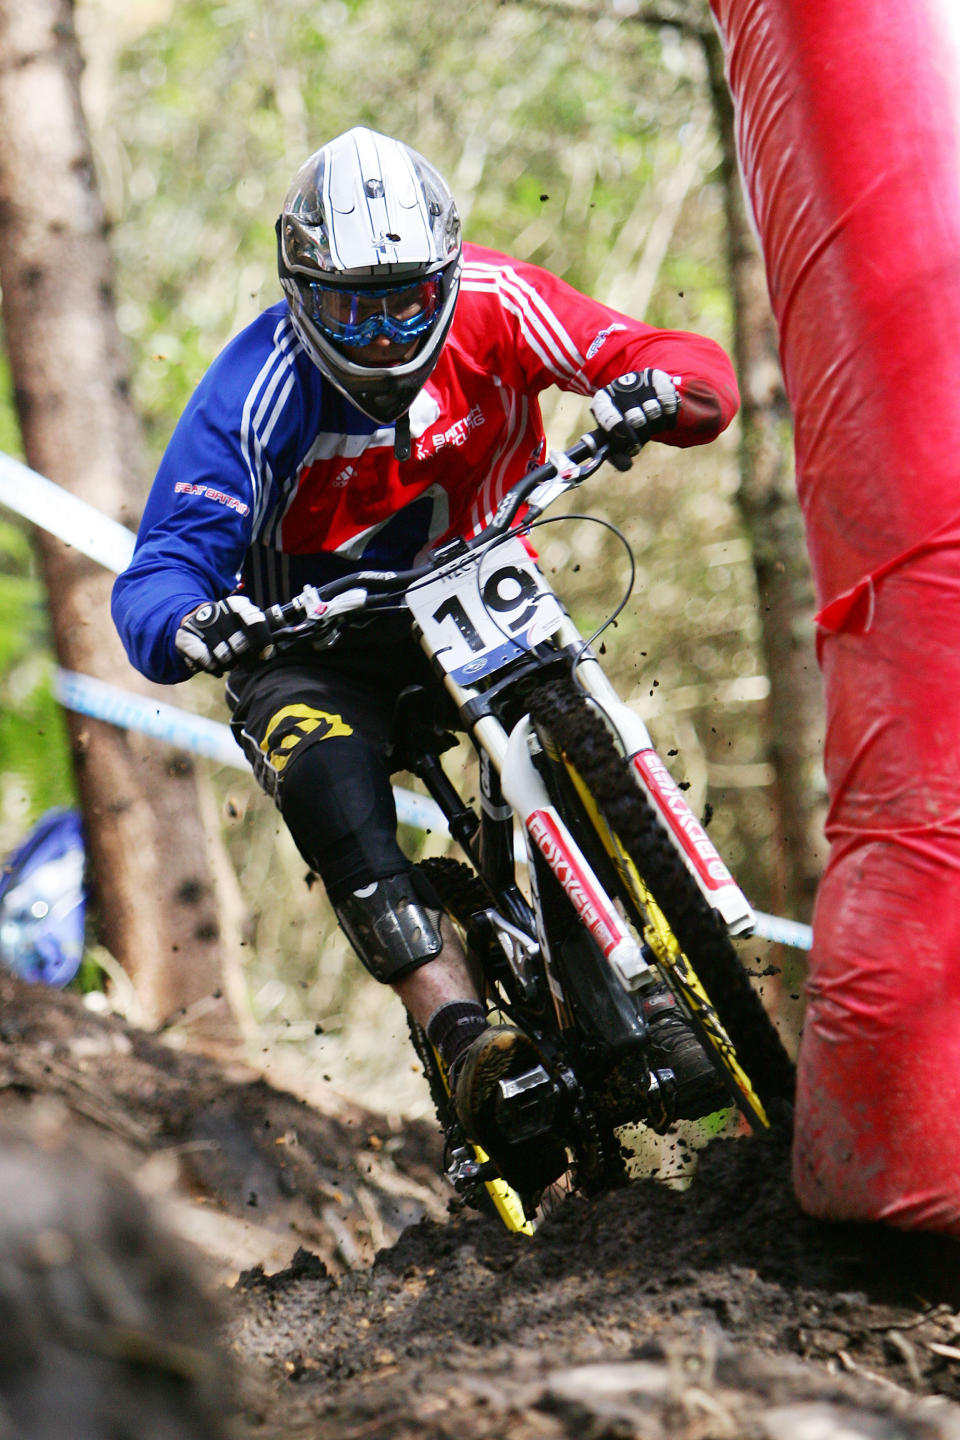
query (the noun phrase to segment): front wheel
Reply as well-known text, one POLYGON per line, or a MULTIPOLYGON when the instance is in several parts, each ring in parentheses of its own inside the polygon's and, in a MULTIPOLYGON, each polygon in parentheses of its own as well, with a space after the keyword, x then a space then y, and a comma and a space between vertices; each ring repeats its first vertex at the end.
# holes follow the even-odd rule
POLYGON ((793 1102, 795 1075, 791 1061, 720 920, 702 894, 670 840, 622 754, 599 707, 566 676, 539 686, 530 699, 530 715, 544 750, 545 771, 578 841, 594 856, 655 959, 664 978, 678 996, 731 1095, 754 1129, 767 1128, 769 1115, 781 1115, 793 1102))

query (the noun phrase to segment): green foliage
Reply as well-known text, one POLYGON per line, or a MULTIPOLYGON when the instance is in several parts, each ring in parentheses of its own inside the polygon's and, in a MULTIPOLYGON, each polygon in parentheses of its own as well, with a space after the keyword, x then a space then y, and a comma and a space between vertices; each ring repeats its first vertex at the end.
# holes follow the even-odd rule
POLYGON ((35 563, 25 526, 14 519, 1 518, 0 523, 0 775, 0 853, 6 853, 41 814, 53 805, 72 804, 74 793, 63 712, 52 695, 46 603, 43 586, 35 573, 35 563))
POLYGON ((22 459, 19 428, 13 404, 12 391, 8 360, 4 349, 0 345, 0 452, 22 459))

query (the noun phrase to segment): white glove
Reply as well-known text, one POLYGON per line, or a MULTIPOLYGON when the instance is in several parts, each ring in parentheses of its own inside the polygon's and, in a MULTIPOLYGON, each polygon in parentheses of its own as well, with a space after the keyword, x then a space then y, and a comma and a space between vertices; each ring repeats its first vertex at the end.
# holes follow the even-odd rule
POLYGON ((205 602, 184 617, 175 637, 175 645, 192 671, 202 670, 214 675, 222 675, 247 654, 266 660, 273 651, 268 623, 264 612, 243 595, 232 595, 218 602, 205 602))
POLYGON ((629 459, 654 434, 675 425, 680 399, 676 382, 662 370, 648 368, 638 372, 627 372, 596 393, 590 405, 594 418, 607 433, 611 447, 611 460, 620 469, 629 469, 629 459))

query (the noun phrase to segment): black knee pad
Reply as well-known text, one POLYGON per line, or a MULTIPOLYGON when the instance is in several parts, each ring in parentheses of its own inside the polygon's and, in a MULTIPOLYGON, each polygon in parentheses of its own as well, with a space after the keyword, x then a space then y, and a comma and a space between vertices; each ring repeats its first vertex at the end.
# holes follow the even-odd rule
POLYGON ((396 839, 397 818, 389 771, 381 751, 358 736, 319 740, 300 749, 284 774, 279 796, 280 811, 303 857, 322 879, 341 926, 365 967, 377 979, 387 984, 436 957, 442 947, 439 925, 440 902, 431 884, 401 851, 396 839))
POLYGON ((410 869, 410 863, 396 843, 397 819, 389 768, 381 751, 358 735, 302 743, 283 776, 278 799, 281 814, 306 862, 321 876, 332 901, 381 878, 410 869))
POLYGON ((384 983, 394 983, 413 970, 436 958, 443 944, 440 932, 440 909, 429 904, 432 887, 424 884, 418 870, 409 870, 380 879, 336 899, 333 903, 340 925, 364 965, 375 978, 384 983))

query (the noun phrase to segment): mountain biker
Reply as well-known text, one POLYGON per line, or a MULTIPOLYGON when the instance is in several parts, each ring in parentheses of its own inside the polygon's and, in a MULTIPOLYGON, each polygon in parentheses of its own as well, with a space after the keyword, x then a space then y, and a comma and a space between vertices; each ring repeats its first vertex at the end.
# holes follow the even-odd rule
MULTIPOLYGON (((398 847, 392 788, 396 696, 415 680, 435 688, 438 711, 445 700, 399 613, 349 628, 334 647, 271 656, 264 607, 355 570, 410 568, 433 544, 483 529, 507 489, 545 454, 538 393, 551 385, 592 397, 593 415, 608 433, 619 469, 650 435, 678 447, 710 442, 730 422, 739 402, 734 374, 722 350, 703 336, 655 329, 582 295, 544 269, 462 241, 454 198, 437 171, 409 145, 356 127, 316 150, 296 174, 277 222, 279 278, 285 295, 231 341, 202 379, 175 429, 147 501, 133 559, 114 587, 113 617, 133 664, 152 680, 173 684, 198 671, 225 674, 234 734, 309 865, 321 877, 342 929, 371 975, 392 987, 446 1064, 460 1121, 517 1189, 546 1184, 561 1161, 545 1147, 512 1147, 497 1134, 492 1098, 500 1079, 538 1063, 531 1041, 511 1027, 490 1027, 453 931, 429 883, 398 847)), ((720 1104, 712 1067, 664 987, 647 1000, 652 1063, 675 1071, 677 1116, 704 1115, 720 1104)))

